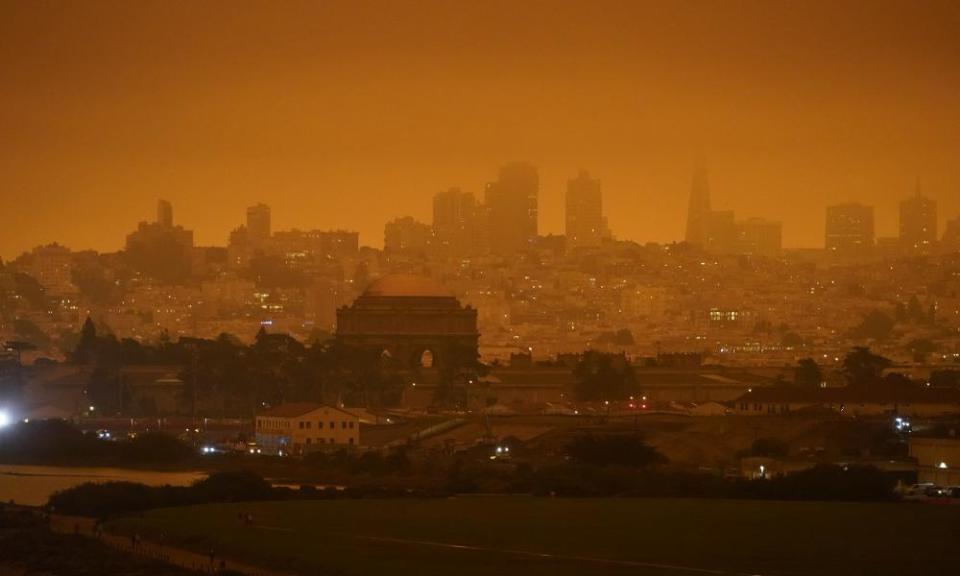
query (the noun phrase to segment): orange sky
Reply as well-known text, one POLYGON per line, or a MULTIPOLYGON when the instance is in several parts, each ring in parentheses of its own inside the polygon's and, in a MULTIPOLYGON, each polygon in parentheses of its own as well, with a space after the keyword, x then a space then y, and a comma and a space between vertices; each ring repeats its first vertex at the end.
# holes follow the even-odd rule
POLYGON ((940 201, 941 221, 960 213, 960 2, 619 1, 305 2, 186 1, 54 2, 0 0, 0 256, 7 259, 34 245, 56 240, 75 248, 117 249, 138 220, 152 218, 157 197, 173 201, 177 221, 194 230, 200 244, 223 244, 247 205, 262 201, 272 205, 275 227, 360 229, 362 242, 381 247, 384 221, 407 214, 429 221, 431 194, 454 185, 481 195, 502 162, 518 159, 536 162, 541 172, 541 231, 561 232, 564 182, 583 167, 602 179, 611 228, 622 239, 666 241, 681 238, 692 164, 700 154, 708 160, 715 207, 784 220, 785 245, 821 246, 824 205, 853 199, 877 204, 878 234, 895 234, 897 202, 921 181, 924 192, 940 201))

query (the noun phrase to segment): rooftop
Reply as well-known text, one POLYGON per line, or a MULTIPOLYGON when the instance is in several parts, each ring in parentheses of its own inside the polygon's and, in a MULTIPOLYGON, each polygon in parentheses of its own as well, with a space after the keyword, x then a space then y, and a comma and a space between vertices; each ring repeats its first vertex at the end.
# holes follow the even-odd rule
POLYGON ((298 417, 320 409, 331 410, 353 416, 358 416, 354 411, 344 409, 329 405, 309 402, 298 402, 294 403, 284 403, 258 412, 258 416, 289 418, 298 417))
POLYGON ((446 298, 453 297, 453 294, 438 282, 428 277, 410 274, 390 274, 375 280, 368 286, 363 295, 369 297, 413 297, 446 298))

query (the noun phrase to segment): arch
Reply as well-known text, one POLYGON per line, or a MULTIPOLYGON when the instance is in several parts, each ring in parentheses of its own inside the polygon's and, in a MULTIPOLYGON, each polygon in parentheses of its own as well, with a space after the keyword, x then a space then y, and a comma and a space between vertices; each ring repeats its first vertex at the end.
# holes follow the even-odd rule
POLYGON ((436 359, 433 351, 429 349, 425 349, 421 351, 418 359, 418 363, 420 367, 426 368, 430 368, 434 367, 436 359))

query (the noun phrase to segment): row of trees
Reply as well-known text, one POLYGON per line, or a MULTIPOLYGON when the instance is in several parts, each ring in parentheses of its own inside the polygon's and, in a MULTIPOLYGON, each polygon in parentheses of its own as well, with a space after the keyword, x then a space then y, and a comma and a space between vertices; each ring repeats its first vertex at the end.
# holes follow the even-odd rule
MULTIPOLYGON (((894 364, 890 359, 873 353, 866 347, 854 347, 844 358, 841 368, 841 372, 848 385, 859 387, 879 386, 883 384, 908 386, 917 384, 904 375, 896 372, 884 373, 894 364)), ((812 388, 820 387, 824 379, 823 371, 813 358, 806 358, 798 361, 795 371, 794 383, 803 387, 812 388)), ((960 371, 948 369, 934 370, 928 383, 934 387, 946 387, 953 388, 960 387, 960 371)))
MULTIPOLYGON (((251 345, 246 345, 231 335, 223 334, 213 340, 181 337, 176 342, 164 337, 157 345, 144 345, 133 339, 118 340, 112 334, 98 335, 96 327, 88 318, 82 330, 79 342, 70 360, 74 363, 92 367, 88 393, 97 407, 108 413, 126 410, 129 392, 122 380, 122 368, 127 365, 181 365, 179 377, 184 383, 184 402, 194 414, 201 406, 206 413, 249 416, 262 406, 287 402, 306 401, 376 407, 398 404, 410 374, 394 360, 371 348, 351 347, 331 338, 304 343, 286 334, 269 334, 262 328, 251 345)), ((476 356, 460 350, 449 349, 438 351, 447 361, 439 373, 441 379, 437 401, 442 404, 454 403, 465 395, 452 393, 483 370, 476 356)))

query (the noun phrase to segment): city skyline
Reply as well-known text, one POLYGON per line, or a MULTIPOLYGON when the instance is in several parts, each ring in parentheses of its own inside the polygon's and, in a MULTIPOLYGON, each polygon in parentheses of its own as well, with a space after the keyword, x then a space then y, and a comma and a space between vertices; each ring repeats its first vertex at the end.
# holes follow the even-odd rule
MULTIPOLYGON (((250 205, 223 206, 224 211, 232 214, 231 208, 236 208, 233 220, 222 238, 211 238, 211 232, 181 220, 179 206, 176 224, 188 230, 194 235, 196 246, 228 246, 239 232, 250 234, 251 227, 257 231, 251 235, 251 241, 257 242, 270 237, 274 231, 311 230, 339 230, 359 233, 360 245, 380 250, 385 248, 384 231, 400 222, 430 228, 431 237, 442 244, 447 242, 445 229, 438 234, 436 227, 438 215, 436 201, 453 193, 471 198, 476 210, 484 209, 485 203, 470 192, 455 186, 426 196, 423 202, 431 211, 421 217, 413 216, 411 210, 393 215, 380 224, 379 232, 365 235, 356 228, 335 222, 328 226, 307 223, 303 225, 284 225, 284 221, 296 219, 280 214, 279 225, 273 218, 273 206, 263 199, 255 200, 250 205)), ((877 241, 900 239, 904 233, 903 210, 913 202, 932 202, 932 236, 934 243, 938 243, 960 214, 944 213, 936 197, 922 191, 918 181, 912 191, 892 200, 890 214, 881 214, 876 205, 856 201, 833 203, 821 207, 818 227, 822 230, 820 237, 809 245, 790 245, 786 240, 789 236, 789 230, 782 231, 782 249, 831 249, 829 223, 831 210, 839 207, 862 206, 871 210, 870 245, 877 241), (877 231, 876 221, 889 223, 882 231, 877 231)), ((711 210, 715 197, 710 176, 705 168, 698 164, 688 180, 687 205, 673 237, 664 239, 638 239, 608 227, 601 232, 622 241, 668 244, 687 242, 719 253, 732 253, 738 250, 728 245, 733 239, 712 246, 690 239, 689 219, 693 213, 693 200, 706 191, 707 215, 728 224, 733 235, 734 217, 739 216, 735 224, 739 229, 746 225, 764 223, 782 226, 782 221, 745 210, 741 220, 736 209, 711 210)), ((173 203, 165 197, 154 199, 153 216, 147 208, 138 211, 146 215, 132 222, 123 222, 124 230, 115 242, 108 242, 106 247, 72 245, 64 238, 55 238, 27 246, 22 250, 0 255, 1 260, 10 260, 37 247, 53 244, 65 246, 75 251, 91 250, 104 253, 116 252, 125 249, 123 240, 133 222, 172 224, 174 211, 173 203)), ((561 206, 561 228, 545 230, 541 219, 536 220, 542 236, 565 236, 569 207, 561 206)), ((570 183, 595 174, 581 170, 566 181, 562 195, 566 203, 570 183)), ((540 187, 534 205, 542 208, 544 195, 540 187)), ((605 206, 601 214, 604 225, 609 220, 605 206)), ((507 167, 525 164, 514 162, 503 165, 507 167)), ((720 206, 730 206, 721 196, 720 206)), ((606 191, 599 193, 606 205, 606 191)), ((185 202, 186 212, 190 214, 189 202, 185 202)), ((595 182, 602 183, 604 178, 597 176, 595 182)), ((529 165, 539 174, 537 166, 529 165)), ((707 226, 708 222, 696 226, 707 226)))
POLYGON ((559 3, 493 4, 484 9, 436 1, 410 9, 388 6, 368 12, 353 3, 300 4, 283 9, 252 1, 233 13, 217 2, 188 6, 146 2, 123 6, 107 2, 60 8, 33 3, 5 4, 0 24, 5 42, 0 54, 0 122, 0 190, 8 220, 0 231, 0 252, 5 259, 50 240, 105 251, 118 249, 129 222, 146 218, 156 197, 179 205, 178 221, 199 231, 198 244, 219 243, 236 224, 232 209, 264 202, 274 207, 276 228, 346 227, 360 231, 363 244, 379 245, 383 223, 400 214, 428 220, 432 194, 455 186, 482 199, 484 185, 501 164, 525 159, 540 168, 540 232, 562 232, 565 182, 584 168, 603 181, 609 225, 621 239, 668 242, 682 230, 693 158, 707 157, 718 209, 784 222, 784 247, 818 246, 823 236, 823 205, 858 201, 877 206, 877 236, 896 235, 898 203, 920 177, 923 192, 938 202, 941 226, 960 211, 960 175, 957 171, 958 75, 955 4, 933 1, 921 3, 874 2, 867 27, 857 2, 812 2, 783 11, 761 2, 677 6, 559 3))

